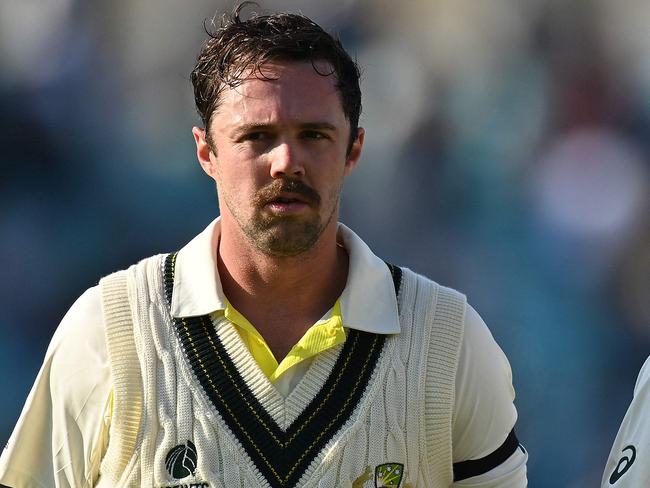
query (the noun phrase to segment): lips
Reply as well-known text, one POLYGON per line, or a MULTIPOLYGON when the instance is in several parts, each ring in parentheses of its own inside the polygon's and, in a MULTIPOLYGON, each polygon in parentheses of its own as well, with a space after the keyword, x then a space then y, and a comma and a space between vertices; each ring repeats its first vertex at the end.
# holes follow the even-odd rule
POLYGON ((275 213, 287 216, 289 215, 300 214, 309 208, 312 205, 303 198, 296 198, 292 196, 282 195, 270 200, 265 207, 275 213))
POLYGON ((287 195, 283 194, 276 197, 272 199, 269 203, 290 204, 299 203, 303 203, 307 204, 311 203, 304 198, 305 197, 294 195, 287 195))

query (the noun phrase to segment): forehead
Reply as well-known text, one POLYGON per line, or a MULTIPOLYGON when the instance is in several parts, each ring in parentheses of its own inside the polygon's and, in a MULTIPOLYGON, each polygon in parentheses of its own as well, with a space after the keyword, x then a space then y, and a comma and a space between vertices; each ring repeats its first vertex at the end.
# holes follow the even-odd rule
POLYGON ((275 121, 290 121, 295 119, 301 121, 325 121, 343 123, 345 119, 340 94, 336 84, 336 77, 330 64, 325 62, 271 62, 260 66, 259 70, 246 73, 246 77, 238 86, 226 88, 222 93, 220 102, 214 116, 224 123, 224 119, 230 119, 231 123, 257 121, 267 123, 275 121))

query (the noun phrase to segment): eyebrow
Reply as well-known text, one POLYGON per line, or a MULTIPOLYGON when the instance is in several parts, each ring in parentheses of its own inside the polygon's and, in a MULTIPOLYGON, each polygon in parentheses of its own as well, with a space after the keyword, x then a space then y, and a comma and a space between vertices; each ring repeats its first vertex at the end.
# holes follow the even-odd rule
MULTIPOLYGON (((253 132, 274 130, 276 126, 272 124, 245 123, 238 126, 231 132, 231 137, 239 137, 245 134, 253 132)), ((322 121, 324 122, 308 122, 299 124, 299 128, 302 130, 321 130, 334 131, 338 128, 331 123, 322 121)))

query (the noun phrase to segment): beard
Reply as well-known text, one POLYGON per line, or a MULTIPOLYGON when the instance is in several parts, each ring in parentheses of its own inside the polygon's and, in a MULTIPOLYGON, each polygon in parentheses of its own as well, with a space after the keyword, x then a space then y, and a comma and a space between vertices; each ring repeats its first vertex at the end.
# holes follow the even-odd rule
POLYGON ((328 202, 331 206, 331 210, 325 215, 321 215, 320 211, 322 203, 321 197, 315 190, 299 180, 289 179, 278 179, 258 191, 253 200, 253 215, 250 219, 243 218, 238 209, 231 207, 232 199, 225 199, 231 213, 248 239, 261 251, 268 256, 279 257, 293 257, 304 253, 312 248, 318 240, 336 212, 337 205, 330 202, 338 198, 338 192, 328 202), (265 207, 271 202, 279 198, 284 192, 300 195, 302 200, 308 204, 312 211, 302 215, 286 215, 270 213, 265 207))

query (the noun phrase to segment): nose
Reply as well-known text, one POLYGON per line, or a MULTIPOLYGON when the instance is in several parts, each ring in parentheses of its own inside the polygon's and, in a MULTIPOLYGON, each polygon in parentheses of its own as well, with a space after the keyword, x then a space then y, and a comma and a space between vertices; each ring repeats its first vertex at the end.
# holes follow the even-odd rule
POLYGON ((279 141, 277 145, 269 152, 270 162, 270 172, 272 177, 276 178, 289 176, 296 177, 304 175, 304 168, 299 150, 289 141, 279 141))

